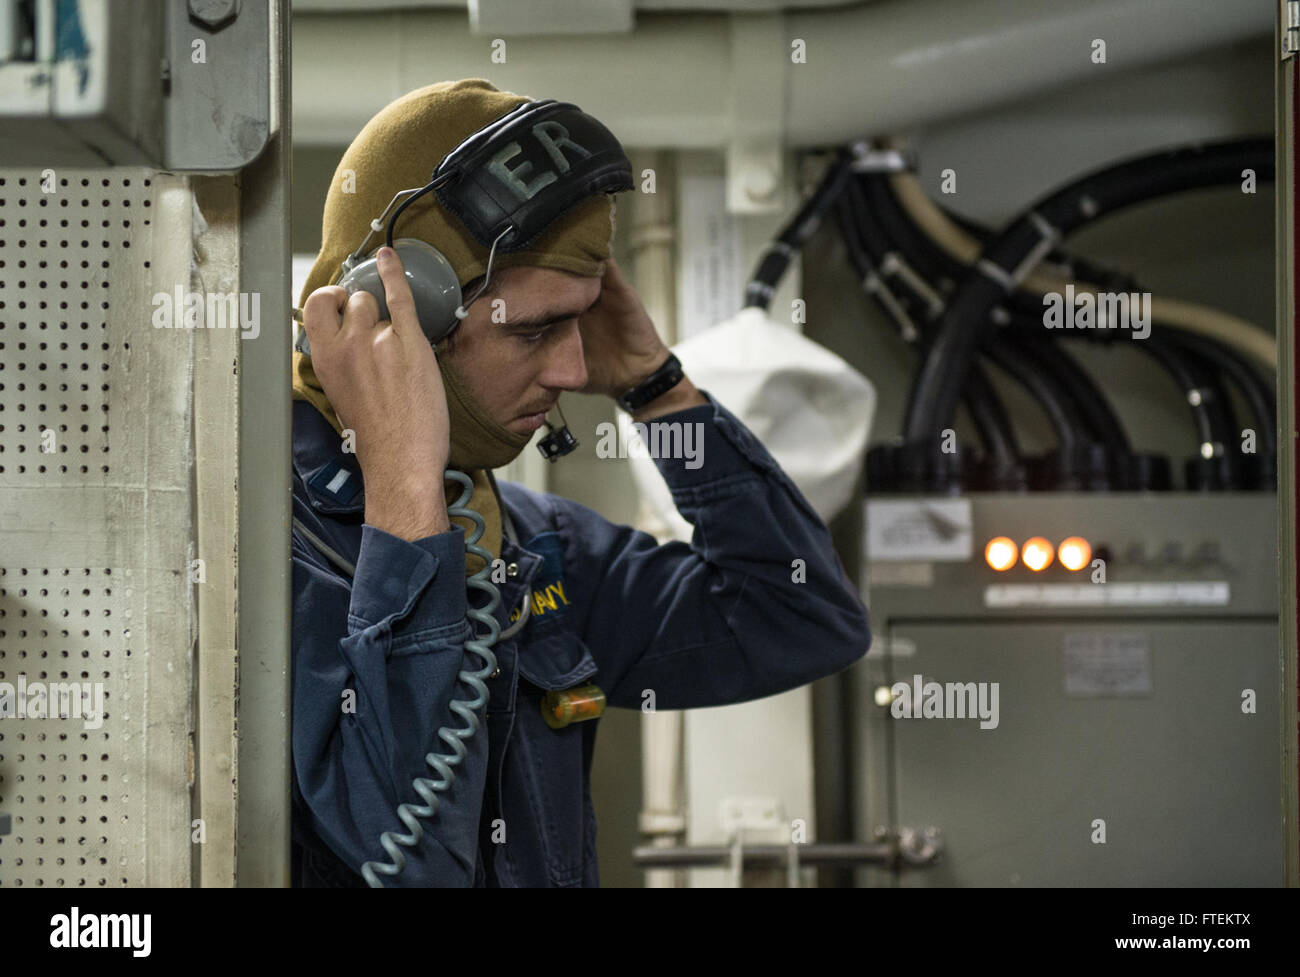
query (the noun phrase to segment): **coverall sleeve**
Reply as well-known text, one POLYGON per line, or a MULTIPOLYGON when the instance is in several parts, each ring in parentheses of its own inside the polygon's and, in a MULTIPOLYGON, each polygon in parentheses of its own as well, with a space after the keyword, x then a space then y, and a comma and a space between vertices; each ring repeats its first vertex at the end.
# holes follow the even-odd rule
MULTIPOLYGON (((412 785, 415 777, 440 778, 425 762, 426 752, 451 753, 446 743, 436 738, 439 727, 464 725, 448 708, 452 698, 471 699, 474 692, 457 678, 462 668, 481 669, 483 661, 463 648, 470 633, 464 571, 464 530, 460 528, 411 542, 365 524, 354 579, 351 583, 295 533, 293 540, 293 766, 296 785, 317 836, 357 873, 365 861, 390 862, 379 840, 384 831, 408 832, 396 813, 399 803, 424 804, 412 785)), ((479 819, 487 767, 487 736, 481 731, 467 740, 467 755, 456 767, 453 787, 441 794, 436 817, 419 819, 425 836, 414 849, 402 848, 408 863, 398 877, 379 876, 386 886, 467 886, 473 884, 479 819)))
POLYGON ((656 708, 678 709, 741 702, 785 691, 845 668, 868 651, 871 639, 867 612, 835 552, 825 524, 752 432, 704 390, 709 403, 656 418, 655 423, 699 424, 704 438, 699 459, 657 457, 655 461, 682 516, 695 527, 690 545, 676 540, 660 546, 650 534, 612 523, 577 503, 561 502, 558 517, 569 551, 566 562, 580 591, 577 606, 587 609, 582 634, 601 670, 599 679, 612 706, 641 707, 645 692, 653 691, 656 708))

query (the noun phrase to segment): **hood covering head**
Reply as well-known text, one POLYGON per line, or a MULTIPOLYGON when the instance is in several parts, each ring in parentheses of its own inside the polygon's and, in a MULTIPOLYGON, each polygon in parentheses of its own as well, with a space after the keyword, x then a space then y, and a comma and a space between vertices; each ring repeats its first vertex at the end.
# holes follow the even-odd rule
MULTIPOLYGON (((398 192, 427 185, 437 165, 466 138, 530 99, 499 90, 481 78, 427 85, 393 101, 371 119, 348 147, 336 170, 324 205, 321 249, 304 286, 299 308, 314 290, 339 280, 342 260, 360 245, 371 225, 398 192)), ((532 438, 499 425, 474 399, 448 359, 439 356, 450 420, 450 466, 473 477, 476 489, 469 504, 489 523, 480 544, 500 555, 500 505, 488 485, 485 471, 511 462, 532 438)), ((614 223, 613 197, 601 193, 577 204, 548 227, 526 250, 496 256, 492 270, 517 266, 547 267, 587 276, 601 276, 610 254, 614 223)), ((425 194, 401 215, 393 236, 420 239, 441 251, 454 269, 462 288, 485 273, 489 249, 477 242, 460 220, 442 207, 435 194, 425 194)), ((311 402, 341 434, 342 428, 311 366, 310 357, 295 351, 293 358, 293 397, 311 402)), ((367 246, 371 252, 383 243, 383 235, 374 235, 367 246)), ((447 485, 453 499, 461 492, 454 482, 447 485)), ((468 534, 471 523, 460 519, 468 534)))

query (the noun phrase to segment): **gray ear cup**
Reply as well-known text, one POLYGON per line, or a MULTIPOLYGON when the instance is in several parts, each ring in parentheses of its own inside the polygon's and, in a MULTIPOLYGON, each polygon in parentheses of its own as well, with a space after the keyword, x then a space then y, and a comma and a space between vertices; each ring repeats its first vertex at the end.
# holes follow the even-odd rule
MULTIPOLYGON (((393 246, 402 262, 412 293, 421 328, 430 342, 435 344, 447 335, 458 321, 455 312, 462 299, 459 281, 448 260, 434 247, 418 239, 402 238, 394 241, 393 246)), ((345 274, 338 284, 351 294, 360 290, 370 292, 378 302, 381 321, 389 318, 384 286, 379 273, 376 257, 372 255, 345 274)))
MULTIPOLYGON (((459 321, 455 313, 462 300, 460 284, 451 264, 439 251, 424 241, 410 238, 402 238, 394 241, 393 247, 401 260, 412 294, 421 329, 432 345, 440 342, 459 321)), ((377 265, 377 259, 373 254, 344 275, 336 284, 344 288, 350 295, 358 291, 367 291, 377 299, 381 321, 389 319, 384 286, 377 265)), ((311 355, 305 331, 301 329, 299 340, 295 347, 305 354, 311 355)))

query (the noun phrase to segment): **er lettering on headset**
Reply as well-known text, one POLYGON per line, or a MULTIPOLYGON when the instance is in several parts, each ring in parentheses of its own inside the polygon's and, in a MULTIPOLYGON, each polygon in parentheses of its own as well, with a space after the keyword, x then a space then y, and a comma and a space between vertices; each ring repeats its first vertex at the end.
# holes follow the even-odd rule
POLYGON ((339 163, 324 209, 322 247, 303 291, 302 334, 293 361, 293 879, 300 886, 598 886, 590 774, 598 718, 604 707, 640 708, 650 690, 659 709, 679 709, 741 702, 785 691, 849 666, 871 643, 867 614, 835 554, 825 525, 761 444, 725 407, 685 377, 611 255, 613 194, 634 187, 622 147, 603 125, 571 104, 522 98, 477 79, 421 87, 386 106, 362 129, 339 163), (495 481, 491 471, 513 460, 545 422, 541 451, 554 461, 577 443, 565 425, 546 421, 564 391, 607 395, 636 421, 700 424, 704 440, 695 461, 661 456, 655 462, 695 537, 665 544, 570 500, 495 481), (792 580, 795 559, 805 560, 806 578, 792 580))

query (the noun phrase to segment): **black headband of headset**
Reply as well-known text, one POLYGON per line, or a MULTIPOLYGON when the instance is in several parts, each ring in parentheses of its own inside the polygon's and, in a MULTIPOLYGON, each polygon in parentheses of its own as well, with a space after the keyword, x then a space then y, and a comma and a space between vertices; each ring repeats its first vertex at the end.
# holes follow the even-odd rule
POLYGON ((510 252, 524 248, 561 215, 582 200, 598 193, 611 193, 633 189, 631 165, 617 139, 600 122, 570 103, 543 100, 524 103, 465 140, 441 162, 433 174, 440 203, 463 222, 480 244, 489 248, 503 231, 514 228, 497 246, 497 251, 510 252))

